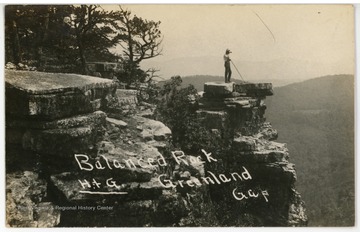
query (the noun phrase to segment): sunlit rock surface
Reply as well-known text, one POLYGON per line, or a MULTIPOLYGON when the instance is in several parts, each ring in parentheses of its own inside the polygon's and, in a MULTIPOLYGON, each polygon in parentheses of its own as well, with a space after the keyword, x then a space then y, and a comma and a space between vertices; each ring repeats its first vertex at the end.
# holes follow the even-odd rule
POLYGON ((177 150, 178 160, 174 159, 174 148, 171 142, 172 132, 166 125, 153 119, 153 106, 137 101, 138 92, 134 90, 116 89, 116 84, 110 80, 80 75, 11 71, 5 71, 6 79, 6 148, 7 188, 7 224, 12 227, 94 226, 98 227, 192 226, 305 226, 307 221, 303 202, 295 187, 296 173, 285 143, 275 142, 278 133, 264 117, 266 107, 263 101, 265 97, 273 94, 271 83, 244 83, 239 85, 234 83, 206 83, 204 96, 199 100, 197 114, 204 126, 216 135, 218 139, 226 141, 229 146, 226 153, 211 154, 217 162, 203 162, 205 154, 184 154, 177 150), (263 194, 263 198, 248 201, 233 198, 250 189, 263 194), (217 178, 224 180, 236 171, 248 178, 251 174, 251 181, 220 182, 217 178), (25 206, 21 212, 17 206, 25 206))

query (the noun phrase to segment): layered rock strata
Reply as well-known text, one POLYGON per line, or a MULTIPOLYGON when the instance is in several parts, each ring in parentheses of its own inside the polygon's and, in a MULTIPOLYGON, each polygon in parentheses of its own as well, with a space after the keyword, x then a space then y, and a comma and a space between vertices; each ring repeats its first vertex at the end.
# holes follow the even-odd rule
POLYGON ((12 227, 95 226, 243 226, 300 226, 306 224, 306 217, 300 196, 295 189, 296 174, 293 164, 289 163, 289 155, 285 144, 274 142, 278 134, 265 119, 264 115, 266 107, 262 100, 273 93, 271 84, 205 83, 205 92, 199 103, 200 107, 197 113, 205 126, 227 145, 218 149, 222 152, 212 154, 204 150, 199 154, 186 154, 173 148, 171 144, 171 130, 161 122, 151 119, 152 107, 137 100, 137 91, 116 89, 116 84, 111 80, 71 74, 56 74, 20 71, 6 71, 6 149, 7 197, 7 224, 12 227))
POLYGON ((145 117, 149 113, 149 105, 138 103, 135 90, 116 90, 116 84, 110 80, 78 75, 42 73, 34 72, 6 71, 6 163, 8 183, 7 188, 7 223, 12 227, 91 226, 174 226, 205 225, 211 216, 203 216, 203 212, 211 212, 211 206, 206 205, 209 200, 205 186, 178 191, 174 188, 170 188, 159 181, 159 175, 170 173, 170 177, 175 169, 178 174, 177 178, 186 181, 193 175, 199 175, 203 167, 185 169, 176 164, 171 157, 170 148, 171 130, 162 123, 145 117), (38 200, 33 200, 35 193, 22 194, 23 198, 15 196, 19 192, 16 182, 22 180, 12 177, 32 173, 31 180, 27 181, 24 192, 41 184, 43 191, 38 193, 38 200), (39 205, 48 205, 47 210, 38 212, 39 205), (20 211, 18 207, 26 204, 26 211, 20 211))
POLYGON ((228 83, 213 83, 205 83, 205 92, 200 102, 200 109, 197 113, 207 128, 218 135, 218 139, 227 141, 228 147, 220 154, 215 154, 217 165, 206 164, 206 170, 219 173, 223 172, 230 173, 240 171, 245 167, 249 174, 248 181, 236 182, 230 182, 219 188, 213 185, 209 189, 214 203, 220 207, 225 207, 228 215, 217 214, 219 220, 223 225, 276 226, 303 226, 307 224, 307 218, 305 212, 304 204, 295 188, 296 174, 294 166, 289 160, 289 154, 285 144, 275 142, 278 133, 264 117, 266 107, 263 100, 268 96, 273 94, 272 85, 268 83, 246 83, 242 84, 228 83))
MULTIPOLYGON (((33 179, 26 183, 30 189, 38 182, 44 183, 46 201, 39 200, 32 205, 28 205, 27 210, 36 214, 37 204, 44 204, 49 200, 56 206, 60 205, 52 198, 51 185, 49 179, 52 174, 75 170, 76 164, 73 158, 74 154, 79 153, 91 154, 95 152, 95 146, 105 134, 106 114, 102 111, 107 105, 108 99, 115 93, 116 85, 113 81, 86 76, 71 74, 54 74, 48 73, 6 70, 5 74, 6 86, 6 165, 7 177, 11 183, 16 182, 12 176, 21 173, 35 173, 33 179)), ((48 207, 48 220, 53 221, 52 227, 60 223, 60 214, 59 210, 49 211, 55 207, 48 207), (51 219, 51 211, 57 217, 55 221, 51 219)), ((10 226, 25 226, 18 221, 12 219, 12 214, 8 214, 8 221, 10 226)), ((36 225, 42 227, 49 225, 42 223, 36 223, 36 216, 32 225, 29 221, 26 226, 36 225)), ((12 184, 7 184, 7 191, 14 192, 12 184)), ((13 195, 8 195, 8 201, 16 201, 13 195)), ((24 201, 33 201, 27 200, 27 194, 24 201)))

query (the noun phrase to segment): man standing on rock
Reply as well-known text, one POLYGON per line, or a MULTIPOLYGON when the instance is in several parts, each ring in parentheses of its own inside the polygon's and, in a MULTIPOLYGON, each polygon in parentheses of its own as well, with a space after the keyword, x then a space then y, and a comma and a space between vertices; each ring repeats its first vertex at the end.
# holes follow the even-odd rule
POLYGON ((230 62, 231 60, 229 54, 232 53, 229 49, 226 49, 226 51, 224 56, 225 76, 225 83, 230 83, 231 74, 232 74, 230 66, 230 62))

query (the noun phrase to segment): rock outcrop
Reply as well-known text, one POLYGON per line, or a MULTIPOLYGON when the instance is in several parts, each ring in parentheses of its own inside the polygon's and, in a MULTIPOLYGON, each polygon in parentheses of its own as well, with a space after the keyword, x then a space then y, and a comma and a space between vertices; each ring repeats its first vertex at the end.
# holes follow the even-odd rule
POLYGON ((278 133, 265 120, 264 115, 266 107, 262 100, 273 92, 270 84, 252 84, 236 85, 232 83, 207 83, 197 114, 204 126, 217 135, 219 140, 225 141, 226 147, 219 149, 225 151, 214 155, 203 150, 201 154, 186 154, 173 148, 171 142, 171 130, 163 123, 150 118, 152 113, 151 106, 137 100, 137 91, 116 89, 116 83, 108 79, 69 74, 56 74, 8 70, 6 74, 6 155, 7 189, 7 224, 12 227, 90 226, 122 226, 126 227, 159 226, 301 226, 306 224, 306 217, 300 196, 295 189, 296 174, 293 164, 289 163, 289 155, 285 144, 274 142, 278 133))
POLYGON ((106 105, 107 96, 112 94, 115 89, 116 85, 113 81, 105 79, 73 74, 53 74, 38 72, 17 71, 5 70, 6 84, 6 112, 9 117, 25 118, 27 120, 32 118, 37 119, 50 120, 59 118, 63 118, 75 115, 89 113, 102 108, 106 105))
MULTIPOLYGON (((9 180, 7 186, 7 221, 10 227, 88 226, 177 226, 204 225, 214 213, 203 215, 204 211, 210 212, 209 197, 205 187, 190 189, 180 192, 159 182, 159 176, 166 173, 172 173, 176 168, 179 178, 186 180, 192 177, 171 159, 170 146, 171 130, 162 123, 142 116, 149 114, 149 105, 138 103, 135 90, 116 90, 116 84, 110 80, 78 75, 41 73, 32 72, 6 71, 6 166, 9 180), (34 172, 33 180, 27 182, 27 186, 23 187, 21 195, 15 196, 20 192, 16 184, 20 180, 12 177, 34 172), (27 193, 26 198, 22 197, 28 189, 38 188, 41 182, 41 192, 27 193), (25 212, 18 211, 17 205, 27 207, 25 212), (47 206, 46 211, 37 212, 38 208, 43 205, 47 206), (42 199, 33 201, 34 196, 42 199)), ((193 174, 201 171, 191 170, 193 174)))
POLYGON ((221 224, 230 226, 239 225, 262 226, 303 226, 307 224, 307 219, 305 212, 304 204, 295 188, 296 174, 294 166, 289 160, 289 154, 285 144, 274 142, 277 137, 277 131, 272 128, 270 123, 266 121, 264 115, 266 107, 263 101, 265 97, 273 94, 271 84, 265 83, 258 84, 250 83, 239 84, 231 83, 205 83, 205 92, 200 102, 200 108, 198 114, 202 119, 205 126, 210 130, 218 130, 219 138, 228 141, 228 149, 221 154, 213 155, 218 160, 216 165, 206 165, 206 170, 216 173, 224 173, 239 172, 244 166, 251 177, 248 181, 240 182, 232 182, 219 188, 212 185, 210 191, 213 202, 221 209, 217 216, 221 224))
MULTIPOLYGON (((49 178, 51 174, 74 170, 76 164, 72 157, 77 153, 94 153, 95 144, 105 135, 106 114, 100 110, 105 108, 108 99, 115 91, 116 85, 113 81, 80 75, 68 74, 54 74, 37 72, 15 71, 6 70, 5 74, 6 86, 6 167, 9 178, 20 171, 27 173, 38 173, 28 184, 27 188, 33 189, 37 182, 45 182, 44 195, 51 196, 49 178)), ((36 218, 24 225, 18 220, 12 220, 12 214, 8 214, 8 221, 10 226, 30 226, 34 225, 42 227, 51 225, 36 222, 36 218)), ((49 207, 48 214, 54 214, 55 219, 51 226, 59 224, 60 213, 56 211, 51 211, 49 207)), ((39 200, 32 205, 28 205, 29 212, 35 212, 38 204, 48 204, 39 200)), ((7 187, 9 192, 15 191, 10 183, 7 187)), ((16 179, 11 182, 21 181, 16 179)), ((53 204, 58 204, 52 199, 53 204)))

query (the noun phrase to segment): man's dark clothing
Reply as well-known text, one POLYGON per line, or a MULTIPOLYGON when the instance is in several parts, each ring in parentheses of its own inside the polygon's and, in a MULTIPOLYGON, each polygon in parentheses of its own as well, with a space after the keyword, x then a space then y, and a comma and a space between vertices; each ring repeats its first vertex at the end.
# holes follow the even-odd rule
POLYGON ((224 56, 225 76, 225 83, 229 83, 231 78, 232 71, 231 70, 230 63, 230 59, 229 54, 225 54, 224 56))

